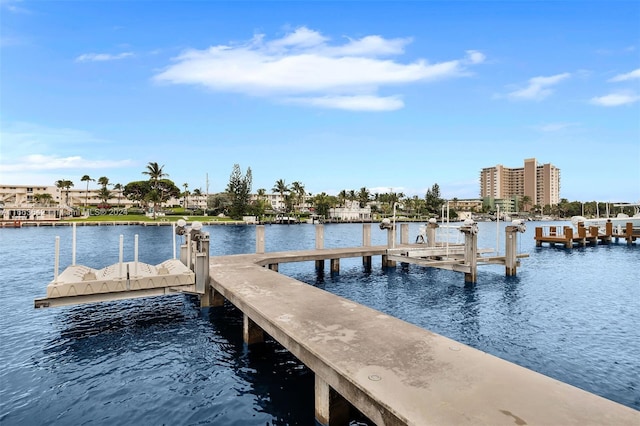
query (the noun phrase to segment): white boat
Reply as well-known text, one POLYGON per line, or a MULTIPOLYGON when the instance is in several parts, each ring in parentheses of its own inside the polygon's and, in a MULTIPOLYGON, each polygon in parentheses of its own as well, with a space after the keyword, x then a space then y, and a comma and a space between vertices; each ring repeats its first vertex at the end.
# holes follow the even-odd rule
POLYGON ((623 213, 618 213, 616 217, 611 217, 588 219, 581 216, 573 216, 571 219, 572 224, 577 227, 578 223, 583 223, 585 227, 593 226, 597 226, 600 228, 604 228, 608 222, 612 223, 614 229, 625 229, 627 223, 632 223, 633 228, 640 229, 640 204, 618 204, 613 206, 618 207, 634 207, 634 212, 633 217, 623 213))
POLYGON ((282 214, 278 214, 275 219, 273 223, 280 224, 295 224, 299 223, 299 219, 297 217, 284 215, 282 214))

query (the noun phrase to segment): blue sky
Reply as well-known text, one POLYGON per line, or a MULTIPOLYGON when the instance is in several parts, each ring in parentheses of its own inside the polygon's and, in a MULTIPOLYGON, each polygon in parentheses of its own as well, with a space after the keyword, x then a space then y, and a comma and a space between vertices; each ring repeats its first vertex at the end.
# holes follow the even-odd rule
POLYGON ((0 184, 51 184, 60 179, 69 179, 82 189, 81 176, 108 177, 113 184, 146 179, 142 172, 148 162, 158 162, 177 185, 206 190, 207 173, 210 192, 224 191, 235 163, 252 170, 254 188, 271 189, 277 180, 300 181, 311 194, 368 188, 373 192, 393 191, 422 196, 436 182, 445 198, 478 198, 480 169, 498 164, 520 168, 527 157, 561 168, 561 197, 571 200, 640 201, 640 1, 524 1, 262 2, 180 1, 0 1, 0 184))

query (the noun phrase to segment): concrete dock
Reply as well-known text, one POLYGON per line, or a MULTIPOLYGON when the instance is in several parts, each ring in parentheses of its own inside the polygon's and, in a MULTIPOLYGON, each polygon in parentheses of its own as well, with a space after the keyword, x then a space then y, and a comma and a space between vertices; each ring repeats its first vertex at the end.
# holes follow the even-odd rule
MULTIPOLYGON (((216 293, 210 297, 214 303, 220 303, 222 295, 245 314, 245 340, 249 343, 260 341, 263 331, 272 337, 309 367, 316 374, 316 419, 322 424, 344 424, 349 405, 354 406, 378 425, 521 425, 530 424, 553 425, 640 425, 640 412, 521 367, 483 352, 277 273, 263 266, 289 261, 315 260, 311 252, 295 260, 290 253, 276 253, 211 257, 210 284, 216 293)), ((373 255, 383 248, 364 247, 356 256, 373 255)), ((321 250, 323 258, 339 257, 339 251, 321 250)))
POLYGON ((144 274, 134 264, 123 262, 122 235, 120 241, 120 263, 101 270, 75 266, 75 242, 72 257, 74 265, 58 277, 58 238, 54 279, 47 288, 47 298, 35 300, 36 308, 166 294, 177 291, 199 294, 202 306, 220 306, 226 299, 242 312, 244 341, 249 345, 263 341, 266 332, 315 373, 315 419, 322 425, 347 425, 351 407, 355 407, 377 425, 527 425, 640 425, 640 412, 532 371, 398 319, 278 273, 278 264, 292 262, 316 262, 316 268, 323 268, 325 260, 329 260, 331 272, 339 271, 340 259, 362 257, 364 268, 371 267, 371 256, 382 256, 383 267, 392 267, 398 262, 456 270, 473 277, 478 262, 505 264, 507 275, 514 275, 520 255, 516 254, 518 225, 506 230, 508 256, 480 257, 473 225, 463 227, 465 246, 442 247, 428 234, 435 231, 435 225, 427 228, 427 245, 408 244, 408 227, 401 227, 401 241, 396 245, 394 228, 388 230, 388 245, 370 246, 370 224, 363 225, 363 246, 324 250, 322 225, 316 225, 316 249, 308 250, 264 253, 264 226, 258 226, 256 234, 256 254, 209 257, 209 235, 194 223, 190 228, 184 221, 175 231, 187 240, 180 247, 180 259, 161 264, 144 274), (139 271, 130 277, 126 270, 139 271))

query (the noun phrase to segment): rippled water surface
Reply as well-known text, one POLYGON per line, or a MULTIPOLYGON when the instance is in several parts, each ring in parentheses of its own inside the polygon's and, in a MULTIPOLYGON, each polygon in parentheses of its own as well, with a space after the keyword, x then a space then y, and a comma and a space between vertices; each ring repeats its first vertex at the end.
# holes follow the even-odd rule
MULTIPOLYGON (((0 366, 0 425, 85 424, 169 424, 274 425, 313 424, 313 374, 273 340, 250 350, 242 342, 242 315, 231 306, 199 310, 197 299, 183 295, 38 310, 33 310, 33 298, 44 297, 46 285, 53 277, 55 235, 61 238, 61 269, 71 263, 71 227, 0 229, 0 366)), ((481 266, 476 286, 464 286, 462 274, 413 266, 383 270, 377 257, 370 272, 363 269, 361 259, 342 259, 340 274, 316 274, 312 262, 280 265, 280 272, 537 371, 640 410, 640 247, 620 244, 569 250, 546 247, 536 248, 532 237, 536 223, 530 223, 526 234, 520 236, 519 251, 529 254, 515 277, 505 277, 503 266, 481 266)), ((171 227, 78 227, 77 263, 97 268, 118 262, 118 235, 124 234, 126 260, 132 260, 134 235, 140 235, 140 260, 154 265, 172 256, 171 227)), ((251 226, 217 226, 204 229, 211 233, 212 255, 249 253, 255 250, 255 228, 251 226)), ((266 251, 315 248, 315 228, 311 225, 279 226, 266 226, 266 251)), ((361 246, 362 224, 325 225, 325 247, 361 246)), ((480 223, 479 248, 496 248, 496 224, 480 223)), ((386 234, 372 225, 373 244, 386 244, 386 234)), ((418 224, 410 225, 410 235, 417 236, 418 224)))

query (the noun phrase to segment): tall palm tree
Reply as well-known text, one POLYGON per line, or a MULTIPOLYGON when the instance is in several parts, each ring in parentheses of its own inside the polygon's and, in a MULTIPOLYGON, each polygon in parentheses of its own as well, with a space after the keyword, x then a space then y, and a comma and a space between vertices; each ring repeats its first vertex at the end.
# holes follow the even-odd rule
POLYGON ((152 184, 153 190, 156 192, 151 197, 149 201, 152 201, 154 206, 153 213, 153 219, 156 220, 157 203, 162 200, 158 192, 158 181, 163 178, 169 175, 163 172, 164 165, 159 166, 157 162, 149 162, 146 167, 146 170, 141 173, 147 175, 148 175, 152 184))
POLYGON ((347 190, 345 190, 343 189, 338 195, 339 204, 344 207, 346 203, 346 200, 348 196, 347 194, 347 190))
POLYGON ((301 182, 297 181, 296 181, 292 183, 291 190, 296 196, 296 199, 294 204, 298 206, 298 208, 305 202, 305 198, 306 192, 304 186, 301 182))
POLYGON ((69 201, 69 192, 70 188, 74 186, 73 182, 69 180, 61 179, 63 180, 57 180, 55 184, 57 188, 62 189, 60 190, 65 189, 66 198, 65 199, 65 203, 68 207, 69 201))
POLYGON ((280 180, 277 180, 273 188, 272 189, 273 192, 276 192, 280 194, 282 202, 283 201, 285 201, 285 196, 284 198, 285 193, 289 192, 290 190, 283 179, 278 179, 280 180))
POLYGON ((120 201, 122 193, 123 187, 119 182, 112 187, 118 192, 118 206, 120 206, 120 201))
POLYGON ((188 187, 188 183, 183 183, 184 190, 183 194, 184 200, 184 202, 183 206, 186 210, 187 206, 187 198, 189 194, 188 187))
POLYGON ((370 192, 366 187, 362 187, 359 191, 357 196, 359 203, 360 207, 365 207, 369 201, 370 199, 370 192))
POLYGON ((101 188, 106 188, 109 184, 109 178, 105 176, 98 178, 98 184, 99 184, 103 187, 101 188))
POLYGON ((148 175, 153 184, 153 188, 157 190, 158 181, 165 177, 170 176, 163 171, 164 165, 160 166, 157 162, 149 162, 147 166, 146 165, 146 170, 141 173, 148 175))
POLYGON ((86 187, 85 204, 85 208, 88 204, 88 190, 89 182, 91 181, 96 181, 88 175, 84 175, 81 179, 81 181, 85 182, 85 181, 87 182, 86 187))

